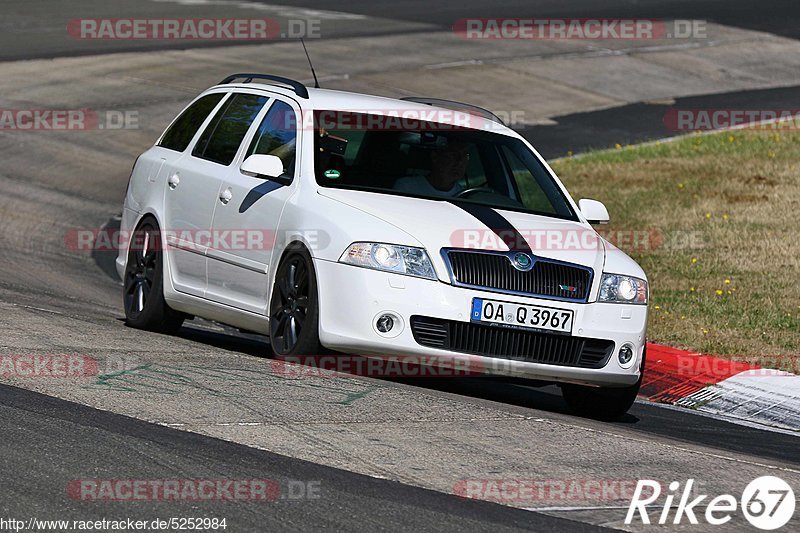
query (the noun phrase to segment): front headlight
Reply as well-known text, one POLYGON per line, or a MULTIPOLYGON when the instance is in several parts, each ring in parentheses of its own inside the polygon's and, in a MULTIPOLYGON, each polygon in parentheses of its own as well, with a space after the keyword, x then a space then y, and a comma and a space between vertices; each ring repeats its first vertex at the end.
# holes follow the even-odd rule
POLYGON ((603 302, 609 302, 639 304, 647 304, 648 286, 646 281, 634 277, 614 274, 608 274, 604 273, 601 279, 599 298, 598 301, 603 302))
POLYGON ((436 275, 431 262, 425 250, 420 248, 402 246, 379 243, 354 243, 347 248, 339 259, 342 263, 429 279, 436 279, 436 275))

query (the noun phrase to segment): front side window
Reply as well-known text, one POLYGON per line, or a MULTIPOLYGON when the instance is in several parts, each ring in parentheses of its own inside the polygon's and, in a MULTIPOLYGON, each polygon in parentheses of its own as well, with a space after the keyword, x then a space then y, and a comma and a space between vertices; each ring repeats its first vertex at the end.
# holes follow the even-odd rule
POLYGON ((423 121, 399 120, 377 115, 332 111, 316 111, 315 116, 315 178, 321 186, 353 189, 431 199, 444 199, 573 220, 578 219, 565 195, 542 163, 520 139, 492 132, 423 121))
POLYGON ((246 156, 254 154, 265 155, 274 155, 280 158, 283 163, 284 175, 290 177, 294 176, 294 171, 296 148, 297 130, 296 126, 297 122, 295 112, 290 105, 277 99, 272 105, 261 123, 248 149, 246 156))
POLYGON ((238 93, 233 95, 220 109, 201 135, 192 153, 193 156, 212 161, 227 166, 232 162, 242 141, 255 118, 268 99, 268 97, 250 94, 238 93))
POLYGON ((200 98, 185 110, 183 112, 166 131, 158 145, 159 146, 180 152, 183 152, 188 146, 198 129, 205 120, 208 115, 225 95, 225 93, 213 93, 200 98))

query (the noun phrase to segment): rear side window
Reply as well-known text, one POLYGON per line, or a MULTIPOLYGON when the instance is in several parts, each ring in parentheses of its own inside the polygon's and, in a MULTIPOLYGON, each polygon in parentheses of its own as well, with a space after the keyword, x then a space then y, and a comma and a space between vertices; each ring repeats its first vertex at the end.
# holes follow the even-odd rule
POLYGON ((234 94, 220 109, 202 134, 191 155, 225 165, 229 165, 233 160, 238 149, 250 126, 261 109, 268 99, 267 97, 249 94, 234 94))
POLYGON ((202 97, 196 101, 182 113, 174 123, 169 128, 163 136, 158 145, 165 148, 182 152, 186 149, 200 126, 209 114, 223 97, 226 93, 214 93, 202 97))

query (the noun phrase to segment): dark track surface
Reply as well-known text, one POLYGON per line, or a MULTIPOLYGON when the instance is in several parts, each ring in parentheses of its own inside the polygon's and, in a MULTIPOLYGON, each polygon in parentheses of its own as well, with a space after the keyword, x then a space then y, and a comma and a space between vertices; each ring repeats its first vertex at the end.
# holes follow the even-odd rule
MULTIPOLYGON (((522 17, 535 18, 561 17, 570 18, 633 18, 696 19, 744 28, 773 33, 794 38, 800 37, 800 4, 791 0, 773 0, 766 2, 755 2, 743 0, 609 0, 602 2, 587 0, 513 0, 501 2, 487 2, 483 0, 432 2, 425 0, 414 0, 403 2, 377 2, 369 0, 354 0, 344 4, 334 0, 303 0, 292 4, 318 9, 329 9, 409 21, 432 22, 442 26, 450 26, 456 20, 462 18, 522 17)), ((269 0, 258 0, 265 3, 269 0)))
MULTIPOLYGON (((609 427, 615 426, 640 433, 642 438, 665 437, 691 445, 701 445, 713 447, 720 451, 748 454, 768 460, 775 460, 787 466, 800 467, 800 456, 797 451, 800 444, 798 436, 785 433, 767 432, 761 429, 732 423, 724 420, 695 414, 686 409, 671 409, 645 402, 637 402, 624 418, 616 422, 608 423, 609 427)), ((566 405, 561 396, 560 391, 556 386, 533 388, 525 386, 508 386, 506 382, 477 378, 471 379, 418 383, 426 388, 471 397, 475 402, 490 401, 519 407, 519 412, 529 416, 537 412, 567 413, 566 405)))
POLYGON ((637 103, 599 111, 572 114, 553 118, 557 125, 533 126, 518 130, 520 134, 530 141, 545 158, 563 157, 569 151, 576 153, 612 147, 616 144, 626 145, 685 134, 691 132, 671 130, 665 123, 664 118, 667 113, 678 110, 775 110, 789 110, 796 109, 800 100, 800 86, 780 88, 731 92, 680 98, 670 105, 661 105, 645 103, 637 103))
POLYGON ((27 521, 30 516, 42 520, 119 520, 123 519, 148 520, 176 517, 207 517, 226 518, 228 531, 326 530, 345 531, 405 530, 420 531, 599 531, 595 526, 480 501, 470 500, 327 467, 106 412, 18 388, 0 385, 0 425, 3 429, 0 454, 4 458, 0 508, 4 516, 27 521), (83 479, 200 479, 275 480, 284 489, 290 480, 318 483, 320 498, 307 500, 279 498, 274 501, 214 502, 91 502, 69 498, 66 489, 70 480, 83 479))

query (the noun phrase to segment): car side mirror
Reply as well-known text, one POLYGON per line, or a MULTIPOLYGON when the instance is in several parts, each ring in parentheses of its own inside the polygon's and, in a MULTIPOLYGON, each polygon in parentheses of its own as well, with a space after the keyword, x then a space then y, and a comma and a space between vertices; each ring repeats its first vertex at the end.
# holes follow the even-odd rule
POLYGON ((609 215, 607 209, 602 202, 590 199, 581 199, 578 203, 580 211, 590 224, 607 224, 609 221, 609 215))
POLYGON ((287 185, 292 179, 284 176, 283 177, 284 169, 283 164, 280 158, 274 155, 253 154, 246 158, 240 167, 240 171, 245 174, 251 175, 260 178, 273 180, 287 185))

